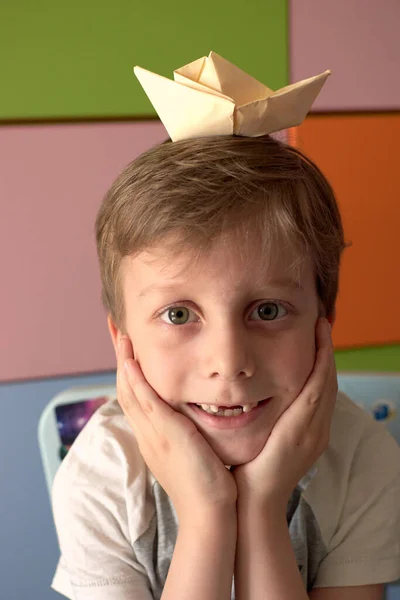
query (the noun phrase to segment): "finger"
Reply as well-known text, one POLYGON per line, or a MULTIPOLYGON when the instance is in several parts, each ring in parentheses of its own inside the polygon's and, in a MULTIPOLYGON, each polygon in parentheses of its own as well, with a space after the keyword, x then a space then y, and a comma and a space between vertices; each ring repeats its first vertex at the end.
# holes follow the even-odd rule
POLYGON ((330 331, 330 325, 326 319, 322 318, 318 320, 316 331, 316 357, 314 367, 300 395, 304 398, 305 402, 311 405, 319 405, 324 397, 322 393, 326 386, 332 382, 332 373, 335 368, 333 348, 330 331))
POLYGON ((338 390, 338 384, 336 366, 333 358, 329 371, 326 378, 325 386, 321 392, 321 397, 320 402, 316 405, 316 409, 313 416, 313 421, 320 423, 324 421, 331 421, 335 409, 338 390))
POLYGON ((158 434, 164 438, 173 439, 180 439, 185 434, 191 437, 198 433, 196 426, 186 417, 179 412, 173 409, 167 402, 160 398, 147 381, 138 363, 131 358, 126 361, 126 370, 129 382, 135 395, 140 403, 142 409, 158 434))
POLYGON ((161 417, 153 414, 158 408, 158 413, 164 413, 163 417, 169 412, 173 412, 171 408, 161 399, 147 381, 138 362, 133 357, 132 345, 130 339, 125 337, 122 339, 120 360, 121 362, 121 370, 130 387, 132 395, 134 396, 142 411, 148 418, 151 417, 156 419, 161 417))
POLYGON ((335 387, 335 377, 336 369, 334 361, 332 343, 330 337, 330 327, 322 321, 317 322, 316 333, 317 352, 314 367, 299 395, 285 412, 291 423, 292 436, 299 440, 308 439, 314 447, 317 440, 323 440, 323 447, 329 435, 329 426, 336 398, 335 387))
POLYGON ((149 424, 148 419, 129 383, 124 366, 126 360, 132 360, 131 343, 127 338, 122 338, 119 343, 117 351, 117 399, 135 434, 140 437, 149 433, 149 424))
POLYGON ((313 369, 298 396, 288 409, 292 413, 296 413, 296 422, 299 430, 309 427, 316 413, 319 409, 324 413, 324 408, 322 405, 326 404, 326 395, 325 390, 327 386, 331 386, 333 378, 332 372, 335 367, 332 355, 332 344, 328 327, 324 329, 323 319, 317 323, 316 332, 316 341, 317 351, 313 369))
MULTIPOLYGON (((319 329, 317 332, 317 343, 320 350, 324 355, 324 361, 320 362, 321 372, 321 378, 323 382, 322 386, 319 390, 320 397, 316 405, 316 409, 312 418, 312 425, 320 429, 324 424, 330 424, 333 415, 336 402, 338 387, 337 375, 333 345, 331 337, 331 328, 329 324, 326 320, 320 320, 325 322, 319 323, 319 329)), ((316 364, 316 369, 319 367, 316 364)))
MULTIPOLYGON (((329 390, 332 392, 336 389, 337 394, 337 375, 333 344, 331 334, 331 327, 329 323, 326 319, 321 319, 317 329, 317 346, 319 354, 324 356, 320 359, 319 366, 321 370, 317 385, 322 383, 322 390, 329 390)), ((323 394, 319 403, 322 404, 329 405, 322 408, 326 409, 332 404, 332 395, 335 399, 335 394, 323 394)), ((317 365, 315 370, 318 370, 318 363, 317 365)))

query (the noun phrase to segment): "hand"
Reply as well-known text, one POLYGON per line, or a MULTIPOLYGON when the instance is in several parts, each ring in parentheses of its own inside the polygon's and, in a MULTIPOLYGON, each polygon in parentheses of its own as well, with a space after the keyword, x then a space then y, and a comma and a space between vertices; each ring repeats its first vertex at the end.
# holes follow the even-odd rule
POLYGON ((135 435, 142 456, 150 470, 172 500, 180 521, 187 516, 193 519, 196 515, 234 505, 237 497, 236 481, 190 419, 176 411, 160 398, 146 380, 138 362, 133 359, 132 345, 129 338, 123 336, 118 351, 117 390, 118 401, 135 435))
POLYGON ((280 417, 274 427, 262 451, 254 460, 238 467, 233 471, 237 483, 239 499, 243 498, 257 506, 273 505, 280 506, 285 510, 293 489, 327 447, 330 439, 330 426, 336 400, 338 384, 329 324, 326 319, 320 318, 317 323, 316 332, 317 353, 314 368, 299 395, 280 417))

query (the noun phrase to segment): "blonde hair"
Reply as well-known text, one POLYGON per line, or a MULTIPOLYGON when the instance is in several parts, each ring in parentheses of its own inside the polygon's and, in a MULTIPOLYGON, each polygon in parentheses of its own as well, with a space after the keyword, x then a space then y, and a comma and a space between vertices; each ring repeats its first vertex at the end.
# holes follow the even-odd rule
POLYGON ((334 315, 338 286, 340 261, 342 252, 346 246, 340 214, 332 188, 317 166, 300 151, 267 135, 255 138, 231 136, 197 138, 173 143, 169 140, 141 154, 122 171, 104 198, 96 218, 95 231, 102 287, 102 303, 118 328, 125 332, 125 314, 121 281, 121 262, 123 258, 165 243, 167 251, 173 254, 191 249, 199 257, 210 250, 213 244, 225 236, 238 235, 242 248, 249 247, 258 233, 261 244, 261 255, 266 265, 273 254, 274 245, 279 238, 296 250, 300 261, 306 256, 311 256, 315 268, 316 288, 326 316, 334 315), (168 243, 172 234, 174 238, 173 245, 168 243))

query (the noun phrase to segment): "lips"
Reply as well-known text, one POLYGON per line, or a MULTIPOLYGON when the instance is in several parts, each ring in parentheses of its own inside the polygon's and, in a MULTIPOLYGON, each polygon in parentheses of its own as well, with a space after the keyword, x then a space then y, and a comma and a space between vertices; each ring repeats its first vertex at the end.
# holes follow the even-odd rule
MULTIPOLYGON (((194 421, 198 421, 203 423, 209 427, 215 429, 237 429, 248 425, 257 419, 271 399, 272 398, 267 398, 267 399, 260 401, 257 406, 248 412, 241 412, 241 414, 225 416, 217 414, 211 412, 207 412, 195 404, 190 404, 188 405, 193 412, 195 417, 194 421)), ((232 406, 230 409, 233 410, 232 406)))
POLYGON ((238 411, 246 413, 251 411, 253 409, 258 405, 258 401, 253 403, 246 403, 235 405, 228 406, 222 405, 218 405, 197 404, 197 406, 202 408, 206 412, 210 414, 215 414, 227 416, 236 416, 240 413, 238 411))

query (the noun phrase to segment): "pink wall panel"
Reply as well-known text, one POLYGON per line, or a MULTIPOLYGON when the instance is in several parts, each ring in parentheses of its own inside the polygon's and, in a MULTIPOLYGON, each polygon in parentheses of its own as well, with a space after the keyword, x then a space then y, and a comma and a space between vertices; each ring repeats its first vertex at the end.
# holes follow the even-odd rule
POLYGON ((112 369, 116 366, 106 323, 106 315, 100 300, 100 282, 93 229, 96 213, 106 190, 121 169, 140 152, 166 138, 164 127, 157 122, 136 123, 74 124, 0 127, 0 261, 1 283, 0 306, 2 321, 0 349, 0 381, 72 374, 112 369))
POLYGON ((290 18, 289 32, 291 81, 296 81, 328 69, 332 69, 332 75, 314 106, 316 110, 388 110, 400 108, 400 80, 399 74, 400 51, 400 0, 306 0, 290 0, 289 12, 290 18))

